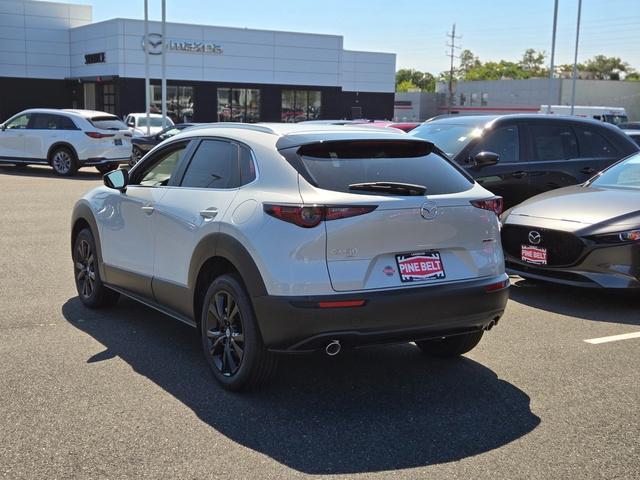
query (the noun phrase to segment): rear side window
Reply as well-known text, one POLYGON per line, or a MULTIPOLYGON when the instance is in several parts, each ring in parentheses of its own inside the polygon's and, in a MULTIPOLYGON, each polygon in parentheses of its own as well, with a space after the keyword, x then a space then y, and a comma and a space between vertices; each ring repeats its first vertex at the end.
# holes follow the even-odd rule
POLYGON ((203 140, 195 152, 188 166, 181 184, 184 187, 225 189, 236 188, 241 185, 241 175, 239 165, 239 149, 237 145, 228 142, 216 140, 203 140))
POLYGON ((58 130, 74 130, 78 128, 70 118, 64 116, 52 114, 35 114, 32 119, 32 124, 31 128, 35 129, 58 130))
POLYGON ((575 129, 579 139, 581 157, 592 158, 616 158, 619 154, 616 148, 603 136, 593 128, 586 128, 578 125, 575 129))
POLYGON ((578 149, 576 136, 570 127, 562 125, 530 125, 529 130, 531 135, 533 152, 533 161, 543 161, 562 160, 578 158, 578 149))
POLYGON ((99 129, 108 130, 124 130, 128 128, 117 116, 106 115, 102 116, 93 117, 89 119, 90 123, 95 127, 99 129))
POLYGON ((473 182, 464 174, 443 157, 431 152, 430 144, 421 142, 391 141, 336 141, 309 145, 301 147, 298 153, 306 172, 299 172, 317 187, 328 190, 353 193, 371 194, 376 192, 354 191, 348 187, 353 184, 373 182, 392 182, 426 186, 426 195, 448 194, 468 190, 473 186, 473 182))
POLYGON ((492 152, 499 155, 501 163, 510 163, 519 161, 519 147, 518 130, 517 126, 510 126, 496 129, 495 131, 486 132, 486 138, 483 138, 473 149, 472 156, 481 152, 492 152))

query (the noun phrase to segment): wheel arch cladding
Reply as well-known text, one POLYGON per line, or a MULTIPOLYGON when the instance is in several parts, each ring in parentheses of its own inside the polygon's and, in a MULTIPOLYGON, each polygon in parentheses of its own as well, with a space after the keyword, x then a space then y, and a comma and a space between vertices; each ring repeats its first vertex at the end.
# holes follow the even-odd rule
POLYGON ((266 295, 267 291, 261 275, 250 254, 240 242, 227 234, 218 233, 209 235, 201 240, 194 250, 189 269, 189 286, 192 292, 193 298, 194 320, 198 322, 206 290, 213 279, 220 275, 227 273, 237 273, 242 283, 248 292, 250 299, 266 295))
POLYGON ((100 240, 97 225, 91 207, 85 203, 77 203, 72 212, 71 231, 71 252, 73 257, 73 248, 78 234, 85 228, 89 228, 93 236, 96 249, 96 253, 98 257, 98 267, 101 278, 105 279, 104 264, 103 266, 100 240))
POLYGON ((61 148, 65 148, 71 151, 74 156, 76 160, 79 160, 77 152, 75 148, 69 142, 60 141, 55 143, 50 146, 47 155, 47 160, 50 164, 52 160, 52 155, 57 149, 61 148))

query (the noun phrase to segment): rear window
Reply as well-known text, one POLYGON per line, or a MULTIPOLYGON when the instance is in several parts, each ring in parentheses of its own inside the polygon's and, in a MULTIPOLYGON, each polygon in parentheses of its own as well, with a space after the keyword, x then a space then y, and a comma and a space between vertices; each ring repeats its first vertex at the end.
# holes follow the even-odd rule
POLYGON ((425 186, 427 195, 446 194, 469 190, 473 185, 473 181, 443 157, 431 152, 431 145, 425 142, 379 141, 336 141, 303 146, 297 152, 304 168, 301 174, 314 185, 320 188, 335 191, 364 194, 381 194, 378 192, 354 191, 348 187, 353 184, 375 182, 391 182, 425 186))
POLYGON ((107 130, 126 130, 127 126, 116 116, 99 116, 97 117, 93 117, 89 119, 93 126, 100 129, 107 130))

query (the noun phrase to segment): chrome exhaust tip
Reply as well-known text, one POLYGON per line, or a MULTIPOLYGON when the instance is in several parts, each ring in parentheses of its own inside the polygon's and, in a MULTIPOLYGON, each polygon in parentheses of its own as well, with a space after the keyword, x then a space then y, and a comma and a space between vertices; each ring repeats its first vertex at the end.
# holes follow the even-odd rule
POLYGON ((325 349, 325 353, 329 356, 334 356, 340 353, 341 349, 341 345, 339 341, 337 340, 333 340, 327 345, 325 349))
POLYGON ((497 323, 493 320, 492 320, 485 326, 484 330, 486 331, 490 331, 495 325, 497 323))

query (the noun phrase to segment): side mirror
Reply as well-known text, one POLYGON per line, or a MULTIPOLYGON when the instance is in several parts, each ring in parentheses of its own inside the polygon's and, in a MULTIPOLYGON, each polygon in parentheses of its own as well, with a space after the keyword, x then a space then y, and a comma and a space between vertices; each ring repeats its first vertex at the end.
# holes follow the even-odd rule
POLYGON ((129 176, 128 171, 120 169, 114 170, 104 175, 103 178, 104 185, 110 188, 118 190, 122 192, 126 191, 126 187, 129 181, 129 176))
POLYGON ((7 127, 6 126, 3 122, 1 125, 0 123, 0 127, 1 131, 5 131, 7 127))
POLYGON ((472 159, 472 166, 479 169, 485 167, 494 165, 498 163, 501 157, 496 153, 492 152, 482 151, 474 156, 472 159))

